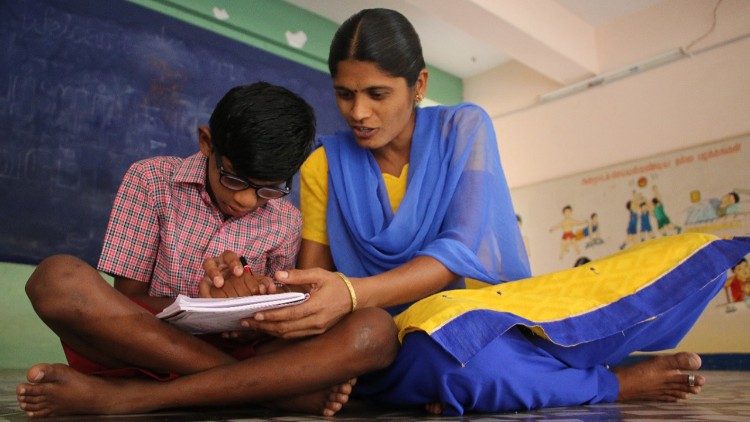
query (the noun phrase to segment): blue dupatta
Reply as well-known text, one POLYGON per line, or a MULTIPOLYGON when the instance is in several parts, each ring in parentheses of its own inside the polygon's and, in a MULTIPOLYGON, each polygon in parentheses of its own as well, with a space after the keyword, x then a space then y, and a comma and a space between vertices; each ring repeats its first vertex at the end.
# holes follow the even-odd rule
POLYGON ((327 226, 331 251, 338 270, 355 277, 375 275, 396 267, 420 255, 433 257, 459 276, 472 278, 493 284, 528 277, 531 272, 499 157, 495 135, 490 119, 482 109, 472 103, 448 107, 442 106, 416 109, 416 125, 412 140, 407 190, 396 214, 392 212, 381 172, 371 152, 358 146, 349 130, 320 139, 326 151, 329 168, 327 226))

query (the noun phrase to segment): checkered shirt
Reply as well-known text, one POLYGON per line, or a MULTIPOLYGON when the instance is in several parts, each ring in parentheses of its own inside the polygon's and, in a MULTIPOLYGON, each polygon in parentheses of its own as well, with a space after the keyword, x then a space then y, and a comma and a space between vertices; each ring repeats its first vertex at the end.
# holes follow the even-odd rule
POLYGON ((205 186, 207 159, 199 153, 185 159, 174 157, 156 157, 140 161, 132 165, 125 175, 114 202, 97 269, 109 274, 150 283, 149 295, 160 297, 173 297, 179 294, 197 297, 199 282, 203 276, 202 264, 205 258, 217 256, 226 250, 232 250, 247 257, 253 273, 271 275, 277 270, 293 268, 300 243, 301 218, 298 210, 285 199, 272 200, 251 213, 240 218, 230 217, 223 221, 221 211, 212 203, 205 186))

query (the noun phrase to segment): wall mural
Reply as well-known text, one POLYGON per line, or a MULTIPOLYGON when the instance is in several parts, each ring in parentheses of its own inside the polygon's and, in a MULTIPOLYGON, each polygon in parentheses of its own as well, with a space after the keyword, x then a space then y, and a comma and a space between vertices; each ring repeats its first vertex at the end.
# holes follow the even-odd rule
MULTIPOLYGON (((609 255, 654 238, 688 232, 712 233, 721 237, 750 236, 750 133, 686 149, 514 189, 512 193, 519 222, 535 276, 582 264, 609 255)), ((729 273, 725 291, 714 300, 716 312, 750 315, 750 256, 737 263, 729 273)))

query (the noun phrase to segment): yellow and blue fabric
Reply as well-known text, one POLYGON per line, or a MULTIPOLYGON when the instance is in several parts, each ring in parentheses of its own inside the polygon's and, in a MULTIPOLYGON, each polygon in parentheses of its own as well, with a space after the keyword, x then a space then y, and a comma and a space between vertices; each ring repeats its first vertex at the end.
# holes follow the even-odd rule
POLYGON ((662 314, 690 295, 699 291, 737 262, 741 256, 725 253, 726 245, 735 242, 742 245, 742 241, 722 241, 713 235, 693 233, 677 236, 663 237, 581 266, 554 273, 472 290, 455 290, 434 295, 420 301, 395 318, 402 339, 407 332, 420 330, 428 334, 458 360, 464 363, 490 340, 514 325, 524 325, 539 335, 558 345, 571 346, 607 337, 662 314), (481 327, 461 342, 466 325, 481 327))
POLYGON ((710 301, 723 287, 727 270, 750 251, 750 238, 727 240, 704 234, 685 234, 658 239, 577 268, 482 289, 442 292, 418 302, 396 318, 403 343, 396 361, 387 369, 361 378, 358 393, 385 403, 403 405, 443 402, 446 414, 462 414, 466 412, 492 412, 615 401, 618 393, 617 379, 608 368, 635 351, 654 351, 675 347, 697 319, 710 301))
MULTIPOLYGON (((349 130, 321 138, 328 164, 328 198, 326 213, 328 241, 336 268, 349 276, 362 277, 382 273, 421 255, 434 257, 456 274, 493 284, 528 277, 530 273, 527 257, 500 162, 495 135, 490 119, 482 109, 472 104, 461 104, 457 106, 418 108, 410 155, 406 193, 394 213, 381 171, 371 152, 358 146, 349 130)), ((402 306, 389 309, 394 315, 406 307, 402 306)))

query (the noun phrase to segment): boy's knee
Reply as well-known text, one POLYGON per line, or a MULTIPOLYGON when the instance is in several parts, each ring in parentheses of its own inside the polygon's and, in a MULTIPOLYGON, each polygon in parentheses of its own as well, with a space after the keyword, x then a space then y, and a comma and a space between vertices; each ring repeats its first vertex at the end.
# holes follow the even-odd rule
POLYGON ((67 255, 54 255, 43 260, 36 268, 28 280, 25 287, 26 293, 35 308, 44 304, 46 298, 53 298, 57 301, 62 301, 65 294, 71 292, 76 285, 80 285, 81 276, 89 266, 83 261, 73 256, 67 255))
POLYGON ((348 326, 347 332, 351 336, 350 343, 356 358, 368 363, 368 369, 373 370, 385 368, 394 360, 398 349, 397 329, 392 317, 385 311, 379 308, 365 308, 352 314, 348 326))

